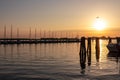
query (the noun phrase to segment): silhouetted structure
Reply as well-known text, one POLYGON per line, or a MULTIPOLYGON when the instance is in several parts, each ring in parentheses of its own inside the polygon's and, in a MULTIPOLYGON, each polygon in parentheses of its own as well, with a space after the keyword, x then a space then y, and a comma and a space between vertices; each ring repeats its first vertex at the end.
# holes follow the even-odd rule
POLYGON ((11 27, 11 40, 12 38, 12 34, 13 36, 12 31, 12 24, 11 27))
POLYGON ((17 38, 19 38, 19 28, 17 28, 17 38))
POLYGON ((4 27, 4 38, 6 38, 6 24, 4 27))
POLYGON ((96 38, 96 59, 98 63, 99 61, 100 51, 100 47, 99 38, 96 38))
POLYGON ((3 39, 5 38, 0 38, 0 44, 28 44, 41 43, 73 43, 80 42, 80 39, 76 38, 44 38, 36 39, 30 38, 32 39, 28 38, 11 38, 13 39, 9 38, 7 38, 3 39))
POLYGON ((109 39, 108 43, 109 45, 112 41, 110 37, 107 39, 109 39))
POLYGON ((81 39, 80 52, 79 54, 80 58, 80 64, 82 71, 80 72, 84 74, 86 65, 85 62, 86 64, 86 50, 85 41, 85 37, 82 37, 81 39))
POLYGON ((87 53, 88 65, 89 67, 91 64, 91 38, 88 38, 88 42, 87 53))
POLYGON ((31 28, 30 26, 29 33, 29 39, 31 39, 31 28))

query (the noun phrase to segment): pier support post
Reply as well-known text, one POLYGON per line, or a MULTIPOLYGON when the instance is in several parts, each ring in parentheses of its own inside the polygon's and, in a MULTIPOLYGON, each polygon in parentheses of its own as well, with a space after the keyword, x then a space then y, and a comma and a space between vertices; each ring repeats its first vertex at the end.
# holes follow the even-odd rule
POLYGON ((120 41, 120 37, 115 38, 117 39, 117 43, 118 45, 120 41))
POLYGON ((100 51, 100 47, 99 38, 96 38, 96 59, 98 63, 99 61, 100 51))
POLYGON ((91 64, 91 38, 89 36, 88 41, 87 53, 88 65, 89 67, 91 64))
POLYGON ((112 41, 110 37, 108 38, 109 40, 108 44, 112 42, 112 41))
POLYGON ((117 46, 118 52, 116 56, 118 67, 119 75, 120 73, 120 57, 119 59, 120 55, 120 46, 119 48, 120 44, 120 37, 115 38, 117 39, 117 46))
POLYGON ((80 57, 80 64, 82 71, 80 72, 84 74, 86 65, 85 62, 86 64, 86 50, 85 41, 85 37, 83 37, 81 38, 80 51, 79 55, 80 57))
POLYGON ((117 37, 117 48, 118 50, 117 57, 120 57, 120 37, 117 37))

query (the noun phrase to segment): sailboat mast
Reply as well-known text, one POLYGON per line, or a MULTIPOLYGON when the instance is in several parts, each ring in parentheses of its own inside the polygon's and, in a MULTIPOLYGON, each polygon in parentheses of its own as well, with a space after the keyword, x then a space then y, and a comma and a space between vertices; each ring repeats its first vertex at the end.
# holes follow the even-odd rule
POLYGON ((4 40, 6 37, 6 24, 4 27, 4 40))
POLYGON ((11 40, 12 38, 12 24, 11 26, 11 40))
POLYGON ((36 27, 35 29, 35 40, 36 38, 36 27))
POLYGON ((29 39, 31 39, 31 28, 30 26, 29 35, 29 39))
POLYGON ((17 38, 19 38, 19 28, 17 28, 17 38))

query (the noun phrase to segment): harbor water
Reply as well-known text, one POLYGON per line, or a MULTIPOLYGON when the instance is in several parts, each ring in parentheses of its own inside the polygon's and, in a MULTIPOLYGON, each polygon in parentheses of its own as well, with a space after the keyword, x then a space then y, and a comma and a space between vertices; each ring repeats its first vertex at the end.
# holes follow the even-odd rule
POLYGON ((100 40, 100 55, 99 62, 96 61, 95 46, 95 41, 92 41, 92 57, 91 64, 89 67, 86 62, 86 65, 85 72, 83 75, 81 72, 80 61, 79 57, 80 47, 80 43, 51 43, 43 44, 45 43, 37 44, 12 44, 0 45, 0 80, 107 80, 105 79, 114 80, 120 80, 120 61, 118 57, 109 57, 108 54, 109 52, 106 46, 108 44, 108 40, 100 40))

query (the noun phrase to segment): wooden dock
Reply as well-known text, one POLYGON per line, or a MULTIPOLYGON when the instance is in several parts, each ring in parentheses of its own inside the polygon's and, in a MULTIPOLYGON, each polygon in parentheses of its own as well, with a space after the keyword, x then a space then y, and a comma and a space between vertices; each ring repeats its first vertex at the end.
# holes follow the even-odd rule
POLYGON ((73 43, 80 42, 80 39, 76 38, 44 38, 36 39, 22 38, 0 38, 0 44, 31 44, 44 43, 73 43))
MULTIPOLYGON (((78 43, 82 40, 79 38, 38 38, 40 39, 33 38, 0 38, 0 44, 31 44, 44 43, 78 43)), ((99 39, 108 40, 109 40, 109 38, 103 38, 99 37, 99 39)), ((95 37, 91 37, 92 40, 95 40, 97 38, 95 37)), ((112 40, 117 38, 118 37, 114 37, 110 38, 111 40, 112 38, 112 40)), ((85 38, 86 40, 89 38, 85 38)))

